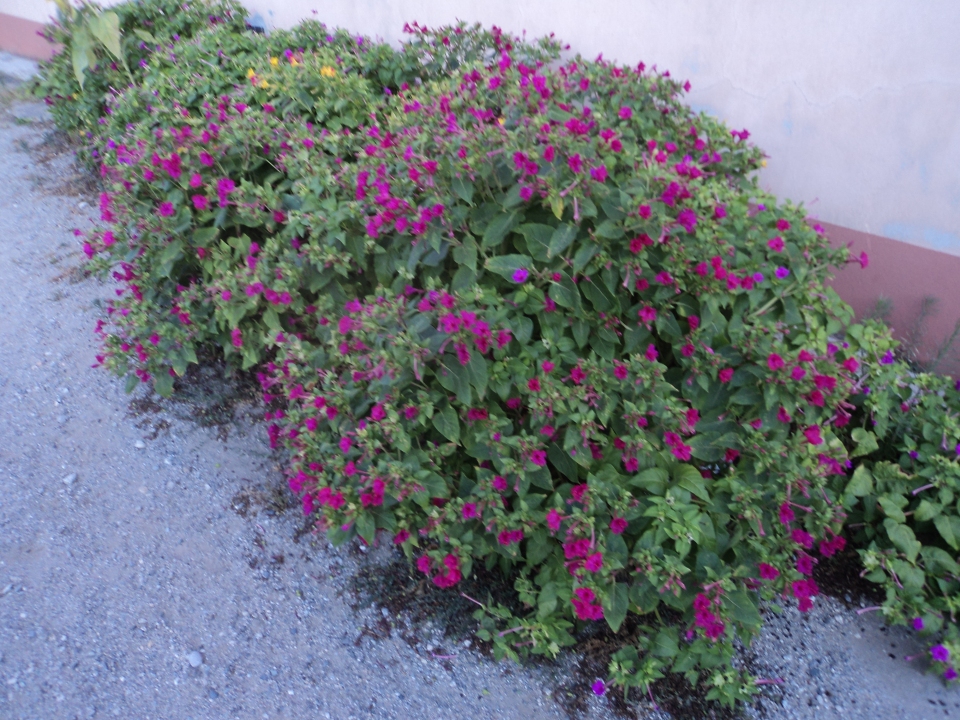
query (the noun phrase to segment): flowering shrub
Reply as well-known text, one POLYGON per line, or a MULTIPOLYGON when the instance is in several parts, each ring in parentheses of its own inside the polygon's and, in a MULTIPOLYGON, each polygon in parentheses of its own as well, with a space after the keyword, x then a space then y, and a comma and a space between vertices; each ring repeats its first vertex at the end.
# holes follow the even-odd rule
MULTIPOLYGON (((611 683, 646 689, 669 669, 710 687, 708 696, 730 705, 756 691, 754 680, 731 669, 735 640, 748 641, 760 628, 759 600, 794 599, 803 611, 815 603, 814 565, 855 537, 871 579, 887 585, 886 617, 938 633, 954 602, 958 537, 954 500, 957 391, 934 377, 907 379, 886 330, 851 324, 851 311, 824 283, 828 267, 848 260, 801 211, 760 191, 751 175, 763 156, 738 132, 681 104, 683 87, 667 75, 577 58, 552 67, 557 44, 528 45, 494 31, 412 28, 416 40, 402 52, 375 47, 351 56, 332 47, 346 38, 334 33, 312 48, 255 53, 256 44, 238 41, 247 70, 236 90, 210 84, 209 95, 178 98, 176 72, 155 76, 156 104, 141 121, 102 139, 103 229, 87 238, 86 253, 121 283, 101 333, 106 366, 167 394, 201 347, 214 345, 235 365, 258 368, 273 443, 290 451, 289 486, 334 541, 390 539, 438 586, 455 587, 479 563, 511 574, 525 613, 478 601, 481 634, 502 658, 528 652, 555 655, 583 623, 603 621, 616 631, 628 616, 669 609, 680 624, 657 628, 613 658, 611 683)), ((953 622, 933 654, 950 678, 959 641, 953 622)), ((193 50, 201 53, 214 36, 199 34, 193 50)), ((317 39, 318 25, 291 31, 317 39)))

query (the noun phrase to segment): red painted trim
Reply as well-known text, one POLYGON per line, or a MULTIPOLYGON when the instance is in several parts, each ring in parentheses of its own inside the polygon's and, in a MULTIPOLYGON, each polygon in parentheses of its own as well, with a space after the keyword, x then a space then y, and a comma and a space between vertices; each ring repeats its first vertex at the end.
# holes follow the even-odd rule
POLYGON ((36 60, 46 60, 54 55, 57 48, 36 33, 44 28, 44 24, 0 12, 0 50, 24 57, 36 60))
MULTIPOLYGON (((928 360, 934 356, 938 348, 952 332, 960 316, 960 257, 827 223, 822 223, 833 246, 850 245, 855 257, 866 251, 869 258, 868 268, 862 269, 859 263, 852 263, 838 270, 831 284, 841 297, 855 309, 858 319, 872 312, 880 295, 892 301, 890 321, 896 335, 902 339, 910 335, 916 324, 924 297, 937 297, 936 313, 926 321, 921 346, 921 360, 928 360)), ((960 378, 960 338, 953 351, 936 370, 960 378)))

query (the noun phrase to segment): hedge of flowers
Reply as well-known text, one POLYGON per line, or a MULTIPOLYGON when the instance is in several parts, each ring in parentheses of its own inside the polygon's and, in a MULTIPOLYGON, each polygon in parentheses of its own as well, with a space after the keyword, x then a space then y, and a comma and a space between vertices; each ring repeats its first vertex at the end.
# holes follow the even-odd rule
MULTIPOLYGON (((757 692, 757 682, 732 666, 736 641, 748 642, 761 628, 760 601, 811 608, 819 592, 812 575, 817 561, 856 546, 868 578, 885 588, 884 616, 929 635, 936 669, 952 680, 960 644, 955 618, 958 590, 960 394, 949 379, 910 372, 885 327, 853 324, 851 311, 824 282, 831 266, 868 260, 833 248, 801 209, 761 192, 754 178, 763 156, 740 132, 683 105, 684 84, 647 68, 561 57, 557 41, 526 42, 495 29, 408 27, 413 40, 400 51, 312 23, 269 37, 243 32, 210 16, 206 26, 147 56, 139 78, 96 99, 104 115, 83 131, 102 178, 101 229, 84 239, 93 266, 117 280, 116 298, 98 327, 104 366, 167 395, 202 349, 213 349, 237 367, 255 369, 262 385, 271 443, 288 451, 290 488, 333 541, 392 542, 436 585, 453 589, 480 564, 511 576, 525 613, 477 599, 480 637, 493 643, 496 657, 559 653, 586 623, 604 622, 617 631, 630 613, 643 616, 645 637, 613 657, 608 683, 645 692, 668 670, 708 687, 708 697, 731 705, 757 692), (193 78, 201 61, 212 67, 199 89, 193 78), (658 623, 660 609, 681 621, 658 623)), ((44 68, 40 92, 68 83, 57 59, 44 68)), ((48 95, 62 123, 78 99, 48 95)))

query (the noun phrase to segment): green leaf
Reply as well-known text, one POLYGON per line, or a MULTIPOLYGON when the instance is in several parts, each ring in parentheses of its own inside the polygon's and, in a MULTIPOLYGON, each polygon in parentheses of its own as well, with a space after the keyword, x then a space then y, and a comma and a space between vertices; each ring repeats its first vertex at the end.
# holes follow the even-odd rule
POLYGON ((433 424, 435 428, 439 433, 452 442, 459 442, 460 436, 460 426, 459 419, 454 409, 449 406, 442 411, 434 414, 433 419, 433 424))
POLYGON ((154 377, 154 388, 157 393, 163 397, 168 398, 172 395, 174 382, 174 378, 167 373, 160 373, 154 377))
POLYGON ((680 487, 687 490, 706 502, 710 502, 710 496, 707 490, 704 479, 699 470, 690 465, 680 464, 674 471, 674 477, 680 487))
POLYGON ((581 243, 573 259, 573 272, 578 273, 585 268, 590 261, 599 250, 599 246, 589 240, 581 243))
POLYGON ((533 267, 533 261, 529 256, 525 255, 512 254, 497 256, 487 259, 485 266, 487 270, 495 273, 509 280, 518 269, 529 269, 533 267))
POLYGON ((119 17, 115 12, 104 12, 98 16, 92 17, 89 22, 90 29, 93 34, 114 58, 126 64, 121 51, 119 17))
POLYGON ((661 468, 649 468, 639 473, 628 481, 630 485, 643 488, 653 495, 662 495, 669 477, 667 471, 661 468))
POLYGON ((866 496, 873 492, 873 480, 870 472, 865 465, 860 464, 857 468, 845 489, 845 494, 861 497, 866 496))
POLYGON ((898 524, 889 519, 883 522, 888 536, 895 546, 903 552, 911 563, 915 561, 922 547, 921 543, 917 541, 913 530, 905 524, 898 524))
POLYGON ((458 176, 453 179, 452 183, 452 187, 457 196, 464 200, 465 203, 471 204, 472 199, 474 192, 474 184, 469 180, 458 176))
POLYGON ((604 617, 613 632, 617 632, 625 618, 629 604, 629 587, 624 583, 618 583, 613 586, 604 603, 604 617))
POLYGON ((878 444, 874 433, 861 428, 857 428, 852 431, 852 438, 857 444, 856 448, 850 455, 850 457, 857 457, 870 454, 878 449, 878 444))
POLYGON ((528 250, 533 257, 542 262, 546 262, 549 257, 549 247, 550 239, 555 229, 548 225, 533 223, 527 223, 518 227, 518 232, 524 236, 528 250))
POLYGON ((477 391, 478 397, 482 399, 486 392, 488 381, 488 373, 487 362, 479 352, 473 352, 466 367, 470 382, 477 391))
POLYGON ((145 30, 137 28, 133 30, 134 34, 143 41, 151 43, 157 43, 156 38, 152 34, 145 30))
POLYGON ((539 594, 538 599, 538 619, 543 620, 549 617, 555 611, 558 602, 556 582, 551 581, 545 585, 539 594))
POLYGON ((481 245, 484 249, 495 246, 501 243, 505 237, 518 223, 520 215, 519 211, 513 211, 509 213, 502 213, 493 218, 487 226, 484 232, 481 245))
POLYGON ((76 78, 82 91, 84 85, 84 73, 87 68, 94 64, 95 60, 92 50, 93 39, 85 26, 80 26, 75 30, 71 39, 71 54, 73 67, 76 78))
POLYGON ((669 627, 660 631, 654 639, 652 644, 651 651, 654 656, 665 658, 674 658, 679 652, 678 633, 676 628, 669 627))
POLYGON ((906 523, 906 517, 900 506, 889 496, 885 496, 878 497, 878 502, 886 516, 898 523, 906 523))
POLYGON ((477 269, 477 261, 478 249, 476 243, 470 235, 465 237, 460 245, 454 248, 453 253, 454 260, 461 266, 465 266, 474 271, 477 269))
POLYGON ((744 626, 758 631, 762 622, 756 603, 746 591, 742 590, 735 590, 724 595, 724 603, 731 609, 733 618, 744 626))
POLYGON ((368 544, 372 545, 375 539, 376 531, 376 523, 374 517, 369 513, 364 512, 357 516, 356 521, 356 529, 361 536, 368 544))
POLYGON ((578 468, 572 457, 555 443, 551 443, 548 448, 547 454, 551 463, 572 482, 576 483, 578 480, 578 468))
POLYGON ((566 223, 560 225, 554 230, 549 243, 548 252, 548 258, 555 257, 564 251, 572 242, 576 238, 578 227, 566 223))
POLYGON ((942 537, 955 551, 960 549, 960 545, 954 532, 950 517, 942 514, 934 518, 934 524, 942 537))

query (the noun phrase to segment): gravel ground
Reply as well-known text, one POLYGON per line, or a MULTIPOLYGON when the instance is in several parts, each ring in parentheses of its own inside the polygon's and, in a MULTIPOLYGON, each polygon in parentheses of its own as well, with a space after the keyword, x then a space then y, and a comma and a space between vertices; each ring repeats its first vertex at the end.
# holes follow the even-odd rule
MULTIPOLYGON (((270 718, 564 718, 564 710, 550 697, 568 678, 573 661, 535 669, 491 662, 463 644, 430 635, 430 627, 404 633, 401 620, 382 607, 353 608, 352 579, 359 572, 376 575, 379 561, 350 549, 332 550, 320 538, 303 533, 297 510, 286 511, 277 457, 270 453, 253 403, 235 398, 214 427, 187 418, 236 391, 210 378, 189 387, 193 404, 159 402, 145 395, 124 396, 120 381, 92 367, 96 346, 91 330, 111 288, 77 272, 82 256, 71 228, 91 226, 89 187, 72 166, 67 149, 52 142, 41 105, 19 102, 0 110, 0 324, 0 718, 25 719, 116 717, 141 719, 270 718)), ((922 672, 922 648, 907 631, 883 628, 875 612, 860 616, 838 600, 825 599, 806 617, 792 609, 771 618, 752 650, 755 670, 778 681, 746 716, 778 720, 852 718, 960 718, 960 695, 922 672)), ((586 699, 589 718, 613 717, 604 700, 586 699)))

